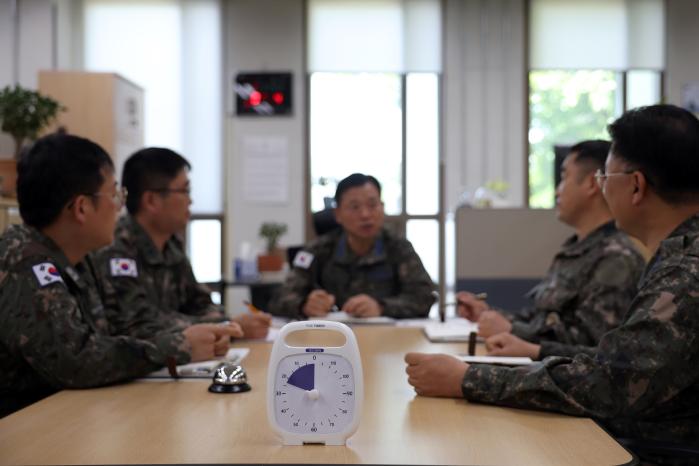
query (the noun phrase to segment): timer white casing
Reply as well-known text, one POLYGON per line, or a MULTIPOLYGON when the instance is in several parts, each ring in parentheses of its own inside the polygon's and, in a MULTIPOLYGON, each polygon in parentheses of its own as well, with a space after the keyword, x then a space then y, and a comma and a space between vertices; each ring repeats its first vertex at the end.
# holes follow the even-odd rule
MULTIPOLYGON (((358 427, 363 403, 363 373, 359 351, 355 335, 347 325, 337 322, 313 320, 286 324, 281 330, 274 343, 269 362, 267 382, 267 406, 268 420, 273 429, 282 439, 285 445, 302 445, 306 443, 319 443, 327 445, 345 445, 348 438, 352 436, 358 427), (316 426, 316 432, 304 431, 306 426, 301 426, 295 431, 279 422, 277 410, 281 412, 281 398, 276 395, 278 383, 282 383, 280 366, 286 358, 295 356, 302 359, 310 358, 314 355, 319 356, 328 361, 333 360, 345 364, 339 357, 344 359, 352 370, 350 377, 353 382, 353 396, 344 399, 355 401, 347 411, 352 418, 348 420, 341 415, 338 419, 345 425, 340 425, 339 430, 331 431, 329 423, 316 426), (337 331, 345 336, 344 346, 336 347, 311 346, 305 347, 291 347, 286 344, 286 337, 293 332, 313 330, 337 331)), ((325 400, 331 398, 330 393, 316 392, 315 397, 321 396, 325 400)), ((304 416, 303 412, 289 413, 304 416)), ((284 405, 291 409, 299 409, 299 405, 294 408, 284 405)), ((295 387, 291 390, 302 390, 295 387)), ((306 392, 309 397, 312 393, 306 392)), ((336 390, 341 390, 338 385, 336 390)))

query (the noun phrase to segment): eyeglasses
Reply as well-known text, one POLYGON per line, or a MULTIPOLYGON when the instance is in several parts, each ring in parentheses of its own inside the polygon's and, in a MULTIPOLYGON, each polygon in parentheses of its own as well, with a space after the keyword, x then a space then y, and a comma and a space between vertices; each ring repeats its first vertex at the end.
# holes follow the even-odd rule
POLYGON ((627 175, 633 174, 636 170, 629 170, 621 172, 607 173, 603 173, 601 169, 598 169, 595 173, 594 177, 599 187, 603 188, 606 182, 607 178, 614 176, 618 176, 627 175))
POLYGON ((87 195, 96 197, 105 196, 111 196, 114 204, 120 207, 124 207, 128 193, 127 189, 124 187, 115 189, 117 190, 113 193, 106 193, 100 192, 89 194, 85 194, 87 195))
POLYGON ((167 188, 153 189, 148 191, 168 194, 169 193, 177 193, 184 194, 188 196, 190 196, 191 192, 191 188, 189 187, 185 187, 187 188, 167 188))

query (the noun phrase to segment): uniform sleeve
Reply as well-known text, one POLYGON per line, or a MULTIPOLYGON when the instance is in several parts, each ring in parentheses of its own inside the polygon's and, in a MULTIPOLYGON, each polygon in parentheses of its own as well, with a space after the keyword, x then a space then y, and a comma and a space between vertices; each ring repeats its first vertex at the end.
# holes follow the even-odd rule
POLYGON ((395 318, 417 318, 426 317, 429 313, 430 308, 435 301, 434 292, 435 286, 409 241, 403 240, 395 252, 398 256, 397 264, 399 288, 399 293, 395 296, 387 297, 380 300, 383 307, 383 315, 395 318))
POLYGON ((284 282, 280 288, 274 295, 270 301, 268 311, 273 315, 294 319, 300 319, 305 318, 302 309, 308 295, 314 288, 316 282, 317 270, 319 270, 322 259, 313 248, 303 249, 314 256, 313 260, 310 265, 306 268, 295 266, 290 270, 284 282))
MULTIPOLYGON (((485 365, 472 365, 466 373, 462 385, 463 395, 470 400, 523 408, 537 408, 593 417, 605 420, 630 419, 653 415, 665 403, 694 384, 699 377, 699 367, 696 363, 699 357, 699 315, 696 311, 699 305, 696 280, 691 279, 691 283, 677 283, 682 280, 690 280, 691 272, 685 271, 680 274, 669 274, 657 280, 655 285, 649 286, 633 301, 627 322, 604 335, 594 356, 579 354, 574 358, 552 357, 527 368, 502 368, 485 365)), ((678 413, 691 407, 675 406, 678 413)))
POLYGON ((577 325, 567 326, 560 322, 553 324, 556 340, 567 344, 595 346, 606 332, 618 326, 622 320, 630 304, 637 292, 637 285, 643 267, 641 259, 620 253, 603 256, 596 265, 590 280, 585 283, 580 295, 582 299, 575 311, 577 325))
POLYGON ((515 320, 511 333, 526 340, 536 342, 544 340, 552 340, 568 345, 595 346, 606 332, 618 326, 622 320, 637 290, 637 283, 643 267, 643 263, 641 257, 615 251, 604 255, 595 263, 591 277, 583 283, 578 293, 579 299, 574 309, 552 312, 538 311, 529 322, 515 320), (575 319, 566 319, 561 313, 574 313, 575 319))
POLYGON ((0 335, 4 343, 12 352, 20 355, 42 378, 55 387, 72 388, 86 388, 123 381, 144 375, 164 365, 167 357, 172 356, 180 362, 188 361, 187 347, 183 340, 176 354, 169 354, 153 342, 125 336, 108 336, 96 334, 85 321, 76 300, 70 293, 63 282, 57 282, 41 287, 30 273, 11 273, 3 283, 4 290, 0 297, 0 308, 9 311, 3 313, 4 321, 0 326, 0 335))
POLYGON ((550 356, 564 356, 572 358, 579 354, 586 354, 594 357, 598 346, 575 345, 567 344, 554 341, 540 341, 540 348, 539 359, 542 360, 550 356))
POLYGON ((144 277, 136 270, 137 276, 111 276, 111 270, 110 263, 112 259, 123 258, 133 260, 135 264, 137 259, 124 252, 110 249, 93 256, 90 265, 90 269, 95 279, 105 310, 106 315, 112 329, 112 333, 116 335, 127 335, 137 338, 150 338, 166 330, 175 331, 184 329, 192 323, 186 318, 177 318, 173 312, 167 315, 149 301, 143 281, 144 277))

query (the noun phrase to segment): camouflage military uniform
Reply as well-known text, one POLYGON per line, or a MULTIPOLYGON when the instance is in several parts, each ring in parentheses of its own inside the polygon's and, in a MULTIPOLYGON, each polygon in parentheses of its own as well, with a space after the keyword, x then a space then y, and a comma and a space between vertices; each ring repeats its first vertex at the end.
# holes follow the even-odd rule
POLYGON ((594 355, 581 354, 572 359, 565 357, 550 357, 530 367, 513 369, 486 365, 474 365, 466 372, 462 385, 463 396, 470 400, 522 408, 531 408, 558 411, 569 414, 588 416, 598 419, 616 436, 699 446, 699 214, 689 218, 664 240, 645 271, 638 293, 632 302, 623 323, 603 336, 594 355))
POLYGON ((52 393, 61 388, 85 388, 113 383, 141 376, 162 366, 168 356, 174 356, 179 363, 189 362, 188 345, 181 333, 162 333, 154 336, 148 341, 125 336, 113 336, 94 286, 89 261, 73 266, 54 242, 33 228, 24 225, 10 227, 0 239, 0 417, 52 393))
POLYGON ((562 249, 555 257, 546 278, 528 293, 534 300, 533 306, 514 318, 511 332, 522 339, 541 343, 541 357, 552 355, 572 356, 582 351, 591 351, 602 335, 620 323, 627 308, 636 293, 637 285, 644 267, 644 260, 627 236, 615 228, 611 222, 597 228, 580 242, 575 235, 565 242, 562 249))
POLYGON ((175 236, 168 240, 163 251, 159 251, 146 231, 129 214, 118 220, 113 245, 102 249, 93 255, 97 268, 98 286, 110 323, 120 332, 138 336, 147 335, 163 327, 183 328, 194 323, 223 321, 224 317, 223 310, 212 302, 209 289, 196 281, 189 261, 184 252, 181 240, 175 236))
POLYGON ((344 231, 338 230, 320 237, 301 251, 283 286, 270 305, 271 314, 295 318, 303 318, 302 308, 307 296, 313 289, 321 288, 336 296, 336 305, 341 308, 348 299, 359 294, 366 294, 377 300, 383 307, 383 315, 398 318, 426 317, 434 300, 432 293, 435 287, 409 241, 397 237, 385 230, 380 233, 371 252, 364 256, 358 257, 349 249, 344 231), (310 258, 307 263, 299 258, 310 258))

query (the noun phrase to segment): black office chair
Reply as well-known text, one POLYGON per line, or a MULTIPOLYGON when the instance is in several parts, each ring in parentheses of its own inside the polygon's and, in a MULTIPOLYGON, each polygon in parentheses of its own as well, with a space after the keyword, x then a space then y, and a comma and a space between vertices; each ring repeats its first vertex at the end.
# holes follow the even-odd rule
POLYGON ((316 235, 320 236, 333 231, 340 227, 335 218, 334 212, 332 208, 326 208, 313 214, 313 224, 316 235))
POLYGON ((696 447, 676 444, 638 439, 622 438, 617 438, 618 442, 626 448, 638 456, 642 461, 654 464, 671 464, 669 465, 699 464, 699 451, 696 447))

